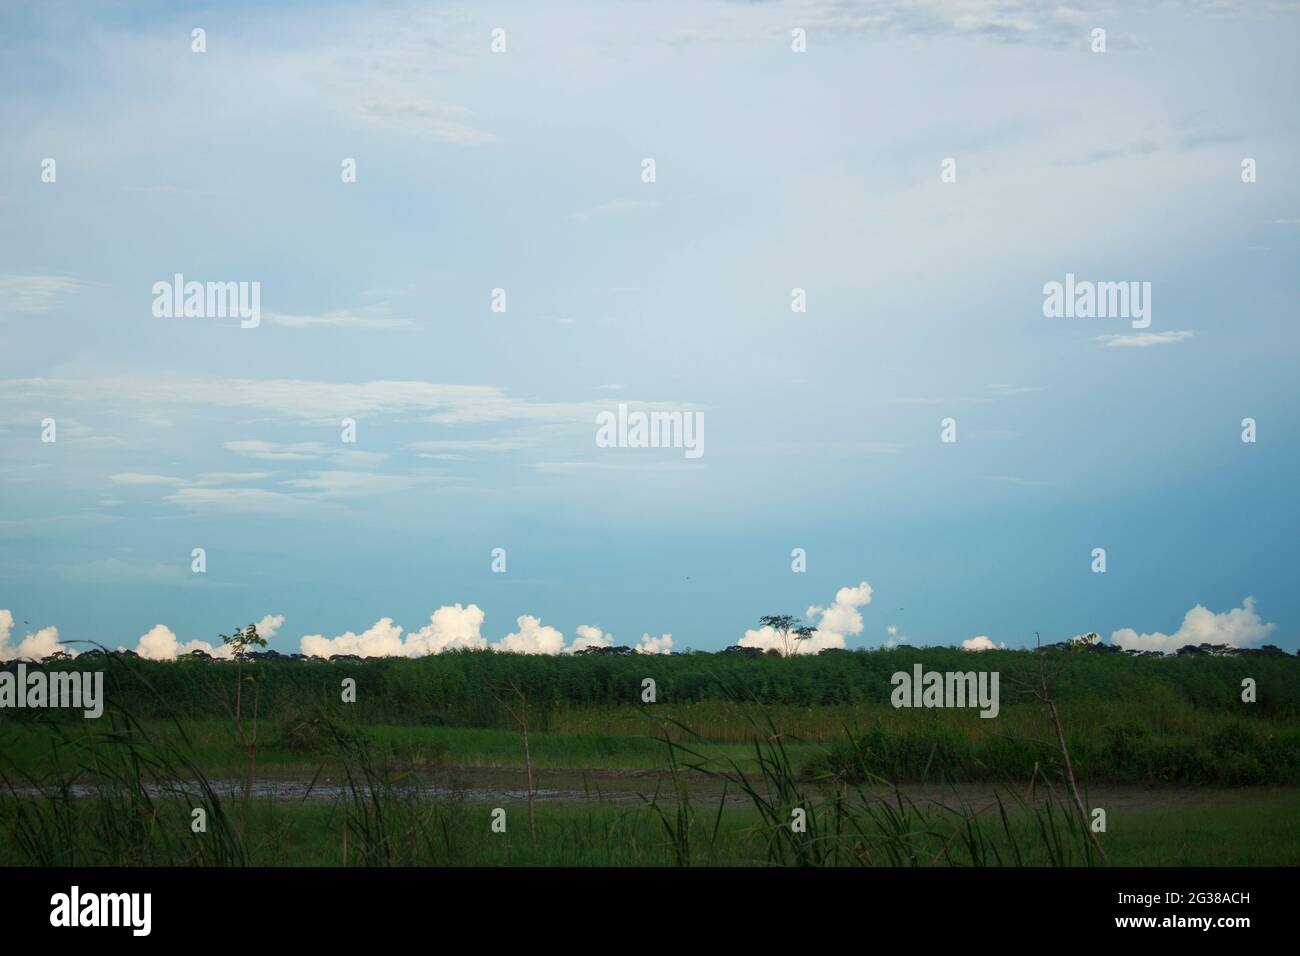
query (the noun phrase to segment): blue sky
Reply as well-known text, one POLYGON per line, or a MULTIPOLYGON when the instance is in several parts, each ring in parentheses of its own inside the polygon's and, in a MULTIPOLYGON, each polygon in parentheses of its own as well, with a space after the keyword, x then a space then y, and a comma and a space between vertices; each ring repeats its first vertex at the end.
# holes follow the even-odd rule
POLYGON ((795 3, 443 4, 0 4, 0 562, 0 649, 34 634, 132 647, 161 624, 181 645, 274 615, 272 647, 296 652, 303 637, 403 630, 540 649, 582 638, 628 644, 671 633, 673 649, 718 649, 742 639, 764 613, 805 613, 847 647, 960 643, 979 636, 1014 647, 1089 631, 1164 650, 1181 636, 1298 648, 1295 374, 1300 223, 1296 49, 1300 12, 1268 4, 1172 4, 1129 13, 1083 4, 807 2, 795 3), (702 413, 706 454, 688 461, 679 449, 597 448, 594 417, 620 404, 702 413), (1151 345, 1122 318, 1045 318, 1042 286, 1065 277, 1152 283, 1151 345), (178 273, 199 281, 260 281, 262 322, 153 316, 151 286, 178 273), (491 572, 491 549, 506 548, 507 573, 491 572), (791 52, 791 29, 807 30, 807 53, 791 52), (1108 31, 1104 55, 1088 48, 1095 27, 1108 31), (806 549, 807 572, 791 572, 791 549, 806 549), (357 442, 340 441, 342 418, 357 421, 357 442), (507 312, 490 311, 492 289, 507 290, 507 312), (940 442, 940 420, 952 417, 958 441, 940 442), (191 573, 194 547, 206 549, 207 573, 191 573), (807 312, 790 311, 794 287, 807 290, 807 312), (1244 417, 1257 420, 1258 441, 1241 442, 1244 417), (191 52, 193 28, 206 29, 207 52, 191 52), (356 159, 357 182, 341 182, 343 159, 356 159), (57 422, 57 442, 40 441, 45 417, 57 422), (1257 182, 1241 182, 1245 157, 1256 160, 1257 182))

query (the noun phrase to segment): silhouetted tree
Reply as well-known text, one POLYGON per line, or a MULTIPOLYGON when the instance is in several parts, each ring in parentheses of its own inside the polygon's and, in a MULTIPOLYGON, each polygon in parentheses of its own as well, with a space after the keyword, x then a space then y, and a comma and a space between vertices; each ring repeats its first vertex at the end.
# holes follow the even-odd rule
POLYGON ((787 657, 792 655, 800 642, 809 639, 816 632, 816 628, 800 624, 798 618, 790 615, 770 615, 759 618, 761 626, 773 628, 781 639, 781 655, 787 657))

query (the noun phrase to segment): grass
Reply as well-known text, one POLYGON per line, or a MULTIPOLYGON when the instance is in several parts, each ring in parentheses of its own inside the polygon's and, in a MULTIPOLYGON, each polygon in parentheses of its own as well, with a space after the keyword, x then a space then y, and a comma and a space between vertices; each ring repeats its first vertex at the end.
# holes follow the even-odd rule
MULTIPOLYGON (((247 669, 262 705, 256 774, 311 781, 308 796, 242 796, 219 782, 240 779, 246 764, 233 727, 200 702, 217 698, 232 669, 201 664, 187 673, 205 693, 187 697, 175 689, 187 672, 129 659, 100 659, 112 682, 104 718, 90 722, 47 710, 0 716, 0 865, 391 865, 436 864, 951 866, 1038 865, 1244 865, 1300 863, 1300 721, 1283 690, 1268 707, 1243 707, 1229 691, 1244 665, 1274 681, 1295 676, 1292 661, 1083 661, 1084 676, 1061 698, 1060 713, 1080 781, 1107 814, 1103 856, 1064 797, 1055 747, 1040 708, 1014 699, 1005 681, 1001 716, 990 721, 963 710, 896 710, 879 699, 839 700, 821 663, 727 660, 763 697, 788 696, 766 705, 721 682, 711 692, 691 683, 700 663, 674 658, 662 686, 694 687, 693 695, 646 707, 553 693, 529 736, 534 770, 543 770, 543 786, 587 793, 536 803, 538 843, 532 846, 526 818, 520 734, 499 726, 468 689, 461 695, 465 721, 455 726, 415 700, 419 678, 448 674, 423 661, 383 663, 364 671, 389 689, 411 684, 377 710, 339 703, 335 664, 278 664, 247 669), (1175 664, 1149 686, 1134 689, 1117 665, 1144 667, 1175 664), (493 832, 492 810, 507 810, 507 831, 493 832), (1113 693, 1097 695, 1101 677, 1114 678, 1113 693), (204 810, 206 830, 193 828, 194 810, 204 810), (318 694, 304 694, 308 679, 321 682, 318 694)), ((881 665, 872 655, 839 655, 844 675, 881 665)), ((451 670, 501 666, 497 657, 460 655, 451 670)), ((528 662, 534 680, 554 676, 565 662, 528 662)), ((600 677, 600 662, 583 662, 581 675, 600 677)), ((622 661, 615 668, 660 666, 662 662, 622 661)))
MULTIPOLYGON (((518 732, 468 728, 373 725, 365 727, 376 751, 409 768, 465 767, 470 768, 523 768, 523 759, 518 732)), ((534 767, 546 769, 649 771, 665 766, 664 743, 645 734, 643 725, 641 733, 631 733, 628 727, 623 735, 564 733, 538 733, 530 735, 534 767)), ((215 720, 183 721, 183 735, 170 721, 148 720, 140 723, 149 738, 181 749, 207 776, 230 777, 242 771, 243 755, 236 749, 229 725, 215 720)), ((93 725, 86 723, 57 726, 40 723, 0 726, 0 752, 13 771, 31 772, 58 766, 68 770, 77 764, 74 751, 61 751, 56 761, 51 755, 50 745, 58 739, 86 740, 88 746, 103 745, 93 725)), ((287 741, 273 734, 258 749, 258 773, 274 775, 311 774, 323 764, 337 768, 337 757, 321 742, 287 741)), ((716 759, 747 759, 749 745, 738 742, 714 742, 704 748, 716 759)), ((795 749, 810 760, 819 749, 810 743, 795 749)))
MULTIPOLYGON (((364 727, 331 724, 328 763, 344 769, 344 795, 332 800, 258 798, 249 802, 246 832, 240 837, 231 823, 236 801, 220 795, 153 730, 120 717, 99 741, 50 738, 60 765, 91 772, 107 784, 89 796, 69 796, 70 774, 48 771, 39 776, 43 797, 0 795, 0 865, 656 865, 1077 865, 1095 862, 1063 807, 1051 801, 1025 801, 1007 787, 997 800, 973 805, 954 791, 939 807, 878 782, 856 788, 835 777, 816 780, 795 772, 786 740, 778 733, 752 742, 742 760, 703 754, 687 744, 657 742, 669 775, 646 783, 641 801, 592 800, 537 804, 539 846, 530 845, 523 798, 473 800, 457 791, 431 799, 410 789, 419 777, 393 760, 364 727), (207 834, 191 833, 191 809, 199 805, 210 814, 207 834), (797 834, 788 825, 795 806, 808 813, 807 833, 797 834), (506 833, 492 832, 492 810, 499 806, 507 811, 506 833)), ((1251 788, 1152 808, 1111 807, 1104 841, 1114 865, 1294 865, 1300 862, 1300 788, 1251 788)))
MULTIPOLYGON (((823 708, 814 712, 830 716, 834 708, 889 704, 891 674, 918 664, 936 671, 996 670, 1002 675, 1002 705, 1016 706, 1016 684, 1036 679, 1038 659, 1031 651, 990 651, 978 655, 947 648, 841 651, 786 659, 698 653, 675 656, 546 657, 480 651, 439 654, 416 659, 375 658, 355 661, 291 661, 263 659, 247 663, 243 671, 257 680, 266 714, 281 715, 339 698, 340 681, 353 678, 361 692, 352 708, 358 723, 511 729, 510 720, 488 689, 514 679, 528 695, 530 718, 535 731, 590 730, 575 723, 609 716, 616 721, 639 703, 642 680, 649 675, 657 681, 659 707, 717 704, 718 727, 698 727, 702 734, 717 738, 731 703, 789 708, 793 718, 800 708, 823 708)), ((1122 655, 1047 651, 1048 656, 1069 663, 1052 689, 1062 706, 1080 705, 1079 716, 1102 715, 1116 707, 1131 707, 1139 720, 1178 721, 1201 715, 1241 715, 1294 722, 1300 715, 1300 658, 1289 656, 1133 658, 1122 655), (1244 677, 1258 681, 1258 703, 1243 708, 1239 695, 1244 677)), ((85 656, 53 667, 59 669, 109 668, 114 680, 110 695, 137 717, 223 718, 235 667, 229 663, 192 661, 158 662, 134 658, 85 656)), ((802 737, 837 734, 840 722, 798 727, 802 737)), ((733 709, 729 726, 744 730, 733 709)))
MULTIPOLYGON (((348 843, 349 866, 388 862, 402 865, 473 865, 674 866, 679 860, 676 841, 665 833, 658 817, 646 807, 597 803, 580 807, 539 804, 536 810, 540 846, 531 848, 523 803, 506 802, 507 831, 503 834, 490 831, 492 804, 465 802, 442 804, 424 829, 430 835, 390 860, 366 858, 354 826, 348 843)), ((1113 821, 1105 841, 1114 866, 1243 866, 1300 864, 1293 820, 1300 812, 1300 796, 1273 792, 1262 794, 1245 793, 1235 806, 1138 811, 1113 821)), ((255 800, 249 815, 247 861, 250 866, 343 866, 343 834, 346 811, 338 805, 255 800)), ((695 814, 689 823, 690 865, 767 865, 760 814, 750 806, 725 810, 719 823, 713 809, 695 814)), ((93 832, 78 825, 75 832, 84 834, 58 862, 72 865, 110 863, 92 844, 93 832)), ((928 866, 935 851, 955 835, 955 822, 918 840, 918 861, 928 866)), ((9 842, 0 847, 0 866, 33 862, 9 842)), ((182 806, 159 819, 159 826, 188 827, 189 817, 182 806)), ((1025 845, 1032 841, 1032 823, 1012 816, 1012 830, 1025 845)), ((871 865, 867 859, 846 859, 842 865, 871 865)), ((1049 865, 1045 856, 1024 861, 1030 865, 1049 865)), ((76 815, 93 816, 88 807, 76 815)))
MULTIPOLYGON (((1023 777, 1037 760, 1051 764, 1055 751, 1039 709, 1025 705, 1006 706, 998 720, 984 720, 972 713, 945 711, 896 711, 887 706, 866 704, 823 707, 772 706, 764 709, 789 737, 796 764, 806 774, 838 769, 863 780, 868 772, 905 783, 931 778, 939 771, 966 782, 1023 777), (846 730, 862 745, 855 751, 846 747, 846 730)), ((1150 715, 1131 701, 1107 707, 1061 706, 1070 749, 1082 778, 1097 784, 1183 784, 1240 786, 1300 783, 1300 722, 1226 714, 1205 714, 1174 706, 1150 715)), ((645 771, 666 766, 664 745, 651 734, 638 707, 606 709, 577 708, 552 715, 551 730, 531 733, 532 762, 539 768, 645 771)), ((367 724, 375 747, 410 766, 521 767, 523 759, 518 732, 488 728, 367 724)), ((728 702, 657 706, 653 711, 669 722, 668 735, 682 736, 676 724, 693 727, 697 747, 713 760, 749 760, 754 729, 747 725, 744 706, 728 702)), ((243 761, 228 721, 204 718, 178 721, 143 720, 140 725, 154 737, 184 748, 187 758, 211 774, 234 775, 243 761)), ((309 773, 319 766, 326 747, 298 717, 264 724, 257 758, 261 773, 309 773)), ((14 769, 30 770, 48 765, 50 740, 58 735, 94 736, 94 721, 64 723, 0 721, 0 753, 14 769)))

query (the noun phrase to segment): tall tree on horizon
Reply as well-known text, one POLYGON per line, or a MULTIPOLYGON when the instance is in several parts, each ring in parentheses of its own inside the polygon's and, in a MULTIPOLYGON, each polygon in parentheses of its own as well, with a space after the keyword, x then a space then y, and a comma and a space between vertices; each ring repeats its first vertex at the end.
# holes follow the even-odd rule
POLYGON ((808 625, 800 624, 797 617, 790 615, 768 615, 759 618, 760 625, 773 628, 780 637, 782 648, 782 656, 789 657, 796 651, 800 642, 807 640, 816 632, 816 628, 808 625))

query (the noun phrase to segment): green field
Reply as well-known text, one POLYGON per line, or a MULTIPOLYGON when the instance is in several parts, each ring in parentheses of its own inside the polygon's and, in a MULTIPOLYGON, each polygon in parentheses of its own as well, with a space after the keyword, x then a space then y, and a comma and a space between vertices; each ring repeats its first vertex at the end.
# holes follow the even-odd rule
POLYGON ((789 660, 700 654, 658 658, 534 658, 478 652, 410 660, 158 663, 114 655, 57 666, 107 671, 106 716, 90 721, 52 710, 4 711, 0 719, 0 864, 578 864, 1075 865, 1247 865, 1300 863, 1300 661, 1289 657, 1159 659, 1048 651, 1067 749, 1088 812, 1105 811, 1105 832, 1087 833, 1071 801, 1054 730, 1042 704, 1019 690, 1033 685, 1040 660, 1028 652, 971 654, 933 649, 826 654, 789 660), (983 720, 974 709, 896 709, 889 704, 889 674, 918 662, 932 670, 998 670, 1003 691, 999 717, 983 720), (536 846, 528 823, 528 764, 533 772, 536 846), (1246 676, 1257 682, 1257 703, 1243 703, 1239 687, 1246 676), (656 702, 639 701, 645 677, 656 680, 656 702), (528 762, 517 715, 527 702, 528 762), (342 701, 343 680, 356 681, 356 703, 342 701), (196 807, 206 815, 206 832, 190 828, 196 807), (249 743, 256 710, 256 755, 250 768, 249 743), (240 690, 240 722, 233 720, 236 685, 240 690))

